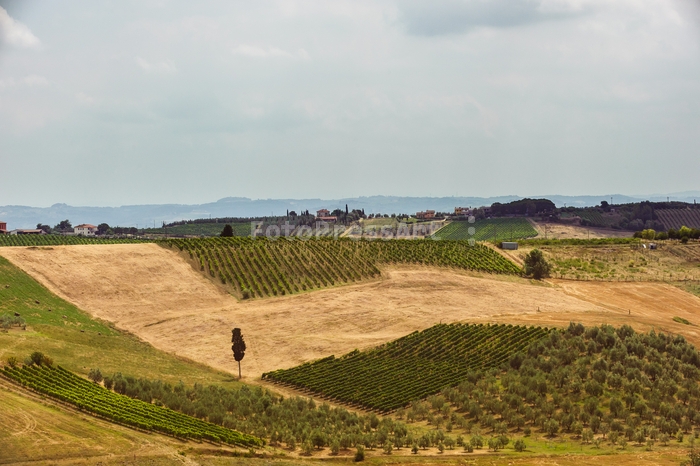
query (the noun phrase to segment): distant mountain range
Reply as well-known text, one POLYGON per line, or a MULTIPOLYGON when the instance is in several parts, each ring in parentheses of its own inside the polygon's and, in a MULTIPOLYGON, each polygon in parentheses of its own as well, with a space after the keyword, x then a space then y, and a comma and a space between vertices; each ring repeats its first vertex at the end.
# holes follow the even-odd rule
MULTIPOLYGON (((495 202, 509 202, 524 197, 515 195, 494 197, 420 197, 374 196, 340 199, 272 199, 224 198, 212 203, 193 205, 174 204, 140 205, 109 207, 72 206, 65 204, 55 204, 50 207, 0 206, 0 222, 7 222, 8 229, 33 228, 39 223, 53 226, 62 220, 68 219, 75 225, 82 223, 100 224, 107 223, 112 226, 158 227, 164 222, 212 217, 252 217, 285 215, 288 210, 301 211, 307 209, 312 212, 322 208, 333 210, 337 208, 364 209, 366 213, 411 213, 429 209, 446 212, 452 211, 457 206, 469 207, 488 206, 495 202)), ((611 196, 613 204, 636 202, 644 200, 656 201, 677 200, 691 203, 700 198, 700 191, 689 191, 680 193, 627 196, 622 194, 585 196, 539 195, 526 197, 551 199, 558 207, 567 206, 584 207, 597 205, 603 200, 610 202, 611 196)))

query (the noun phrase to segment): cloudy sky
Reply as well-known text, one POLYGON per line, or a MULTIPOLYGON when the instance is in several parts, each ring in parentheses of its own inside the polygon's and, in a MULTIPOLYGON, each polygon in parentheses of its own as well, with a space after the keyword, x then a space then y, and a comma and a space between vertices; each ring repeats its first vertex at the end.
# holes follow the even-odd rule
POLYGON ((259 198, 334 198, 367 195, 468 196, 677 192, 700 189, 700 3, 695 0, 603 0, 291 1, 71 1, 0 0, 0 203, 45 206, 57 203, 110 206, 152 203, 202 203, 228 196, 259 198))

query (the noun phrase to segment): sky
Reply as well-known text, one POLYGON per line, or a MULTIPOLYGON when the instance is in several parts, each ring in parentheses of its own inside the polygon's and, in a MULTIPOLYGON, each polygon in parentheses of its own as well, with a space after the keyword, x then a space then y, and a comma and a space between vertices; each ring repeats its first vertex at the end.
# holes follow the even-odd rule
POLYGON ((693 0, 598 0, 266 1, 68 0, 62 1, 0 0, 0 205, 48 206, 57 203, 102 206, 163 203, 199 204, 230 196, 254 198, 334 198, 376 195, 419 196, 481 196, 550 194, 667 193, 700 189, 700 2, 693 0))

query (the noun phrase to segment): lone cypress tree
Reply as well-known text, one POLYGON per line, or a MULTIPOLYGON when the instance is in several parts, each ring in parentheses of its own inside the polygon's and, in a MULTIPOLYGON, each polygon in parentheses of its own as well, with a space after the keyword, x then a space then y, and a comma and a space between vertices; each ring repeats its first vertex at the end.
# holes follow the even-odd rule
POLYGON ((244 358, 246 347, 244 340, 242 336, 240 328, 234 328, 232 331, 232 349, 235 361, 237 361, 239 366, 239 381, 241 378, 241 370, 240 361, 244 358))

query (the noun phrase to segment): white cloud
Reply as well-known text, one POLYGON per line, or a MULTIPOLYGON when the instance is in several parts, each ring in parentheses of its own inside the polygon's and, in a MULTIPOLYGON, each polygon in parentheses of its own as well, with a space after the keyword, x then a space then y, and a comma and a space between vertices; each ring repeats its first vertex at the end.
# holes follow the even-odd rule
POLYGON ((36 75, 29 75, 24 78, 17 80, 11 77, 4 79, 0 79, 0 89, 9 88, 14 87, 20 85, 24 85, 28 87, 44 87, 49 85, 48 79, 42 76, 36 75))
POLYGON ((75 94, 76 99, 77 99, 80 103, 88 105, 92 105, 96 103, 96 99, 91 96, 86 94, 82 92, 79 92, 75 94))
POLYGON ((240 44, 232 49, 233 54, 236 55, 245 56, 255 58, 275 58, 279 57, 286 58, 299 58, 305 60, 309 60, 310 56, 307 51, 302 48, 295 53, 292 53, 276 47, 269 47, 265 48, 261 47, 244 44, 240 44))
POLYGON ((146 72, 149 73, 173 73, 177 71, 176 66, 170 61, 163 61, 155 63, 148 62, 148 61, 140 57, 135 57, 135 60, 138 66, 146 72))
POLYGON ((0 89, 11 88, 9 87, 14 87, 16 83, 14 79, 12 78, 8 78, 6 79, 0 79, 0 89))
POLYGON ((28 48, 37 47, 41 44, 40 40, 35 36, 27 26, 10 17, 6 10, 0 6, 0 41, 5 42, 11 45, 28 48))
POLYGON ((46 86, 50 83, 45 77, 36 75, 29 75, 23 79, 23 83, 31 87, 39 87, 46 86))

